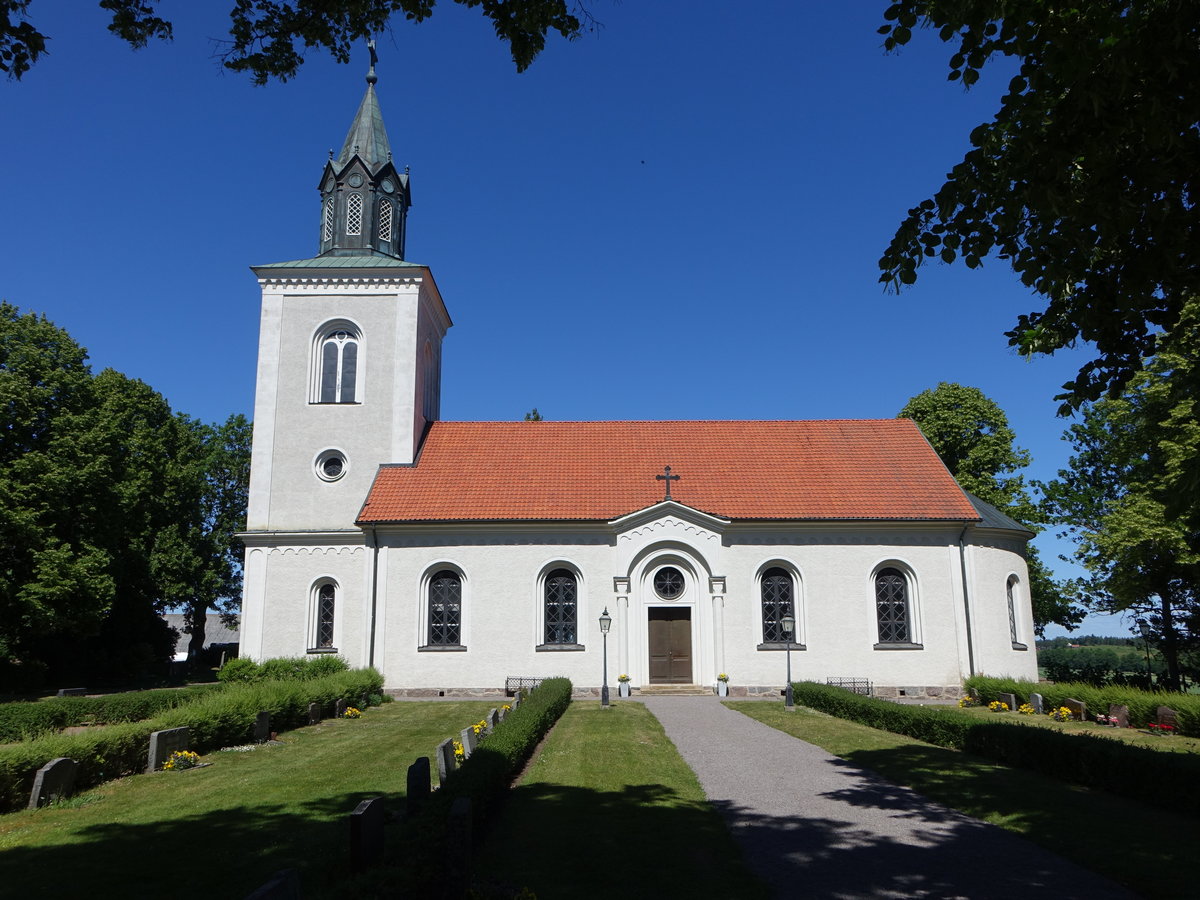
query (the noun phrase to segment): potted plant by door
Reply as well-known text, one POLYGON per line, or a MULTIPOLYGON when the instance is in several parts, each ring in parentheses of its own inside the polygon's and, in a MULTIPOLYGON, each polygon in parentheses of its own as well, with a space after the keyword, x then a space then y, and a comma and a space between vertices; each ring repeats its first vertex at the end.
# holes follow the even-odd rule
POLYGON ((631 679, 628 674, 622 674, 618 676, 619 688, 619 697, 630 697, 631 693, 631 688, 630 683, 631 679))
POLYGON ((729 676, 725 673, 721 673, 717 676, 716 695, 723 697, 728 696, 728 688, 729 676))

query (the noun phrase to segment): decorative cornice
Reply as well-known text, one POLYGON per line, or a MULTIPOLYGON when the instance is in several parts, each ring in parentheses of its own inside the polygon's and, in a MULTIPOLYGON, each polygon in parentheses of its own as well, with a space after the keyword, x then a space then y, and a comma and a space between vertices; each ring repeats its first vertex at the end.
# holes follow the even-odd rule
POLYGON ((321 532, 303 531, 257 531, 243 532, 236 535, 246 547, 257 547, 306 546, 315 547, 320 545, 342 547, 365 546, 365 532, 356 529, 351 531, 325 531, 321 532))
POLYGON ((327 277, 305 276, 292 276, 258 277, 258 283, 263 286, 288 286, 294 289, 303 289, 314 290, 334 285, 353 285, 359 288, 370 287, 418 286, 426 279, 419 275, 396 275, 394 276, 333 276, 327 277))

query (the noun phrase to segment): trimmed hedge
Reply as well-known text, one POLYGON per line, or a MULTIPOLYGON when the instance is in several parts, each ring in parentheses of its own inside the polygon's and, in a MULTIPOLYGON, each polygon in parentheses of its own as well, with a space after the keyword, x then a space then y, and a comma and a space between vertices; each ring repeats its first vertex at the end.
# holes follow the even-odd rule
POLYGON ((190 703, 203 696, 222 689, 220 685, 209 684, 170 689, 127 692, 95 697, 62 697, 33 702, 13 702, 0 705, 0 743, 28 740, 69 727, 83 725, 104 725, 145 720, 165 710, 190 703))
POLYGON ((100 727, 80 735, 55 735, 0 748, 0 812, 26 807, 37 770, 52 758, 69 757, 79 764, 75 789, 84 790, 110 779, 145 771, 150 733, 186 725, 190 730, 190 750, 206 752, 251 741, 258 711, 271 711, 273 730, 281 731, 307 724, 307 706, 314 701, 329 709, 340 699, 364 706, 381 699, 383 678, 374 668, 343 672, 321 679, 306 681, 280 681, 228 686, 224 690, 208 692, 187 705, 173 708, 150 720, 100 727))
POLYGON ((235 658, 225 663, 217 673, 218 680, 222 682, 254 682, 268 680, 309 680, 335 674, 349 669, 348 661, 334 653, 300 657, 280 657, 267 659, 259 663, 247 658, 235 658))
POLYGON ((1164 753, 1100 735, 1074 734, 1012 722, 981 721, 953 710, 908 706, 858 695, 842 688, 806 682, 793 685, 795 702, 829 714, 938 745, 979 755, 1006 765, 1028 769, 1067 782, 1099 789, 1191 815, 1200 815, 1200 757, 1182 753, 1164 753))
POLYGON ((1041 693, 1049 708, 1060 707, 1068 697, 1084 702, 1092 714, 1107 714, 1110 704, 1124 705, 1128 707, 1130 724, 1136 727, 1144 727, 1155 719, 1158 706, 1167 706, 1178 711, 1177 721, 1179 733, 1200 738, 1200 696, 1149 690, 1113 685, 1101 687, 1085 683, 1043 683, 985 676, 973 676, 965 681, 965 687, 975 693, 986 703, 996 699, 999 693, 1013 693, 1021 703, 1029 702, 1030 692, 1041 693))

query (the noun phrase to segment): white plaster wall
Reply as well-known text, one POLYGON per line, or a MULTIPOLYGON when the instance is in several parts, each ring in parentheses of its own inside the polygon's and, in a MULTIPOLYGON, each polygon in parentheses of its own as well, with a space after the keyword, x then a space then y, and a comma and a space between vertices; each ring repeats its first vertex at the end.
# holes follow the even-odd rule
POLYGON ((1037 680, 1037 665, 1027 565, 1018 545, 1003 541, 991 541, 970 547, 971 568, 975 587, 972 609, 976 651, 976 669, 981 674, 1037 680), (1018 642, 1027 646, 1026 650, 1013 649, 1011 638, 1006 587, 1008 578, 1014 575, 1019 579, 1014 591, 1018 642))
POLYGON ((303 656, 312 648, 315 629, 315 610, 313 604, 313 586, 322 578, 332 578, 337 585, 333 647, 355 667, 366 665, 361 637, 365 625, 364 616, 367 585, 363 576, 367 550, 362 544, 361 532, 344 536, 345 543, 331 546, 328 535, 321 536, 324 542, 251 547, 248 556, 254 561, 246 570, 245 622, 253 626, 252 644, 242 643, 241 655, 258 660, 283 656, 303 656))

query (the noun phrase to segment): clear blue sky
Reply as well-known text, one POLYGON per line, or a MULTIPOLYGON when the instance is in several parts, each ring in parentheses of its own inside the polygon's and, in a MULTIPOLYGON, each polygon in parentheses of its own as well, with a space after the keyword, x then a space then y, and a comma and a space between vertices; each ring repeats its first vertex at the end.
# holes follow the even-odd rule
MULTIPOLYGON (((967 149, 969 130, 992 115, 1007 74, 995 73, 968 92, 945 79, 947 51, 930 32, 899 54, 884 54, 876 31, 886 4, 769 0, 737 6, 721 0, 587 1, 604 28, 571 44, 558 39, 519 76, 482 15, 446 2, 421 26, 401 22, 379 40, 378 92, 396 160, 413 171, 408 258, 431 266, 455 323, 444 348, 443 417, 462 420, 518 419, 534 405, 551 420, 893 417, 911 396, 944 380, 977 386, 1002 406, 1034 461, 1029 476, 1049 479, 1069 457, 1053 397, 1089 351, 1027 361, 1008 348, 1003 335, 1017 316, 1041 306, 999 260, 977 271, 931 264, 901 296, 883 291, 875 264, 907 209, 932 193, 967 149)), ((0 226, 1 298, 47 315, 88 348, 95 368, 111 366, 154 386, 179 410, 208 421, 252 413, 259 296, 249 265, 306 257, 318 251, 318 179, 329 149, 339 149, 364 88, 365 50, 347 67, 314 54, 294 81, 258 88, 219 67, 214 40, 227 34, 226 3, 161 3, 177 37, 135 52, 109 34, 95 1, 37 1, 31 19, 50 36, 49 53, 21 82, 0 82, 1 160, 9 174, 0 226)), ((1127 634, 1118 621, 1092 617, 1082 632, 1127 634)), ((1050 561, 1066 548, 1045 536, 1038 540, 1050 561)))

